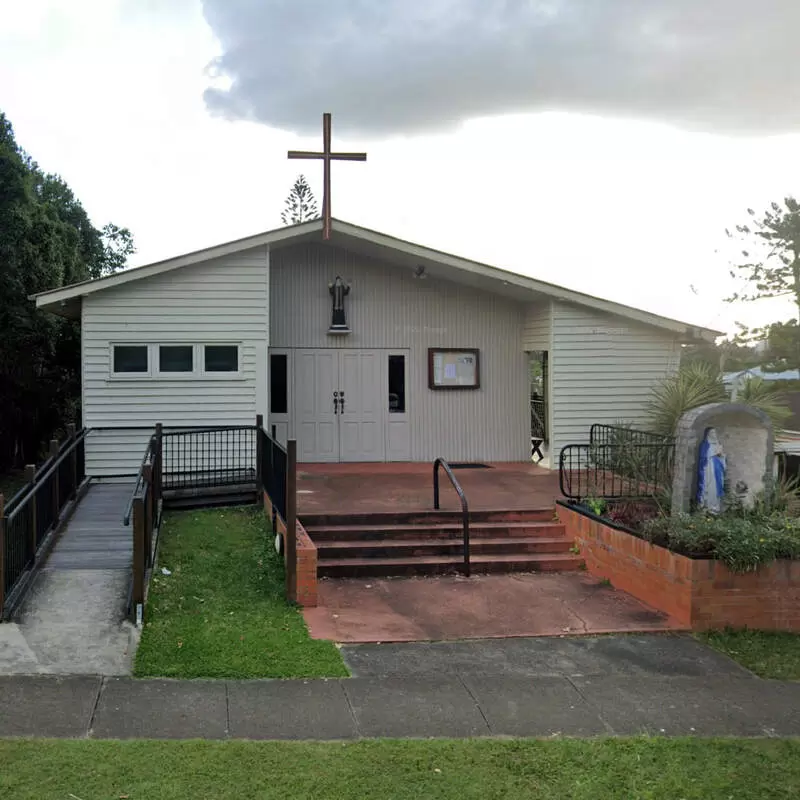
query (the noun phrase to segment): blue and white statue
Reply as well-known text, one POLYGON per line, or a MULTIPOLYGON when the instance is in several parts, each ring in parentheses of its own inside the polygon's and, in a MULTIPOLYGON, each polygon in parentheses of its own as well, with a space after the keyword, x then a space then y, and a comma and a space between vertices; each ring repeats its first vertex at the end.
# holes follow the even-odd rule
POLYGON ((722 447, 714 428, 708 428, 699 448, 698 468, 697 499, 698 508, 706 510, 713 514, 721 513, 726 473, 726 458, 722 447))

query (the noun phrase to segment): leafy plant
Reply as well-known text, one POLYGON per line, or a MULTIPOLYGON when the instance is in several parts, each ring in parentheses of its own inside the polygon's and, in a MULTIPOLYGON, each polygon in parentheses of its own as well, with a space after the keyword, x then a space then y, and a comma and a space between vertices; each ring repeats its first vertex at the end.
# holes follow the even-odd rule
POLYGON ((649 541, 690 557, 713 558, 723 561, 732 571, 739 572, 751 571, 778 558, 800 559, 800 520, 779 512, 767 514, 754 510, 742 512, 735 511, 717 515, 703 514, 664 516, 646 522, 642 527, 642 536, 649 541))
POLYGON ((588 497, 583 502, 595 515, 600 516, 605 512, 607 504, 604 499, 595 497, 588 497))

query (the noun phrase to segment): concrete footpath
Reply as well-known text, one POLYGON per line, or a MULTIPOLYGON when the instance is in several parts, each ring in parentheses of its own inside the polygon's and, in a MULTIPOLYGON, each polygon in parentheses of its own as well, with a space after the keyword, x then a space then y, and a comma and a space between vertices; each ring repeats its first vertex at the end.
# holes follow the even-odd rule
POLYGON ((0 677, 0 736, 94 737, 103 738, 349 740, 365 737, 587 736, 633 734, 767 737, 800 735, 800 683, 762 680, 689 637, 653 636, 440 643, 436 644, 356 646, 342 649, 354 677, 328 680, 183 681, 79 676, 70 677, 22 676, 0 677))

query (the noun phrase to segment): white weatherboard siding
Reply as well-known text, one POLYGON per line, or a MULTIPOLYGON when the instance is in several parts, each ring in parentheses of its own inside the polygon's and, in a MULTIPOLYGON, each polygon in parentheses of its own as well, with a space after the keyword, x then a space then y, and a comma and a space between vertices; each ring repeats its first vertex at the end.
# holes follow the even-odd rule
POLYGON ((537 351, 551 351, 551 309, 549 301, 541 304, 530 305, 526 309, 523 333, 523 349, 528 352, 537 351))
POLYGON ((590 427, 593 423, 613 424, 618 421, 627 421, 645 427, 645 407, 654 385, 678 368, 680 356, 680 341, 676 335, 618 317, 569 304, 554 301, 552 305, 553 343, 550 359, 551 441, 553 452, 557 455, 565 444, 588 442, 590 427))
POLYGON ((414 278, 411 270, 355 254, 340 248, 312 244, 273 249, 270 254, 270 344, 276 348, 349 348, 409 352, 407 402, 411 441, 411 460, 428 462, 439 456, 454 460, 525 460, 529 458, 529 427, 527 358, 521 345, 525 311, 523 304, 489 293, 432 278, 422 280, 414 278), (428 389, 428 347, 480 348, 481 389, 477 390, 435 391, 428 389), (350 336, 328 336, 331 302, 328 285, 338 274, 352 287, 346 302, 350 336))
MULTIPOLYGON (((232 424, 254 424, 256 413, 266 413, 266 368, 268 337, 268 254, 265 246, 173 271, 86 296, 83 300, 83 423, 90 428, 150 428, 160 421, 166 426, 232 424), (239 344, 240 373, 236 376, 193 377, 164 379, 155 377, 115 378, 110 375, 111 343, 239 344)), ((147 430, 135 431, 93 432, 87 442, 87 473, 96 476, 136 472, 147 442, 147 430)))

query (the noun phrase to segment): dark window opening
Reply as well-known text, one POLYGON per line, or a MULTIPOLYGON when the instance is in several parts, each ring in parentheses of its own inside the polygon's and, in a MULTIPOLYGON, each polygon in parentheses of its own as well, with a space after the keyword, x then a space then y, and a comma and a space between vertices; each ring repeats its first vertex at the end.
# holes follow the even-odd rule
POLYGON ((388 377, 389 413, 404 413, 406 409, 405 366, 405 356, 401 355, 389 355, 389 362, 388 377))
POLYGON ((288 413, 288 380, 287 355, 283 354, 272 354, 270 357, 270 412, 273 414, 284 414, 288 413))
POLYGON ((146 345, 130 345, 126 346, 119 345, 114 346, 113 361, 114 373, 147 373, 148 369, 148 349, 146 345))
POLYGON ((238 346, 234 345, 205 345, 205 372, 238 372, 238 346))
POLYGON ((159 372, 174 372, 176 373, 193 371, 193 345, 161 345, 159 348, 159 372))

